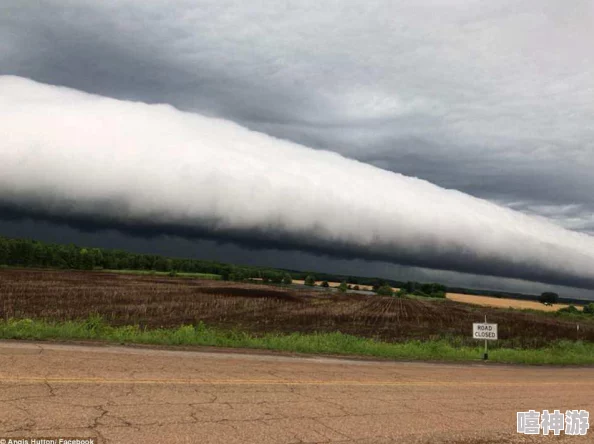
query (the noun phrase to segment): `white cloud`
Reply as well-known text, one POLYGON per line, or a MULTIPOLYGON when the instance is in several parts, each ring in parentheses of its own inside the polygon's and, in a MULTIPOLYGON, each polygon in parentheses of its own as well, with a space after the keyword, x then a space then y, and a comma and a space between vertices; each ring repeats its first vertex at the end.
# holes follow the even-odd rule
POLYGON ((174 227, 204 229, 221 236, 239 232, 263 241, 287 242, 305 250, 339 251, 356 256, 386 259, 401 263, 540 280, 594 286, 594 238, 564 229, 543 219, 528 216, 453 190, 443 189, 425 181, 390 172, 325 151, 318 151, 247 129, 231 122, 178 111, 170 106, 121 101, 42 84, 18 77, 0 76, 0 201, 15 203, 54 214, 76 215, 99 220, 109 219, 117 224, 153 224, 174 227))

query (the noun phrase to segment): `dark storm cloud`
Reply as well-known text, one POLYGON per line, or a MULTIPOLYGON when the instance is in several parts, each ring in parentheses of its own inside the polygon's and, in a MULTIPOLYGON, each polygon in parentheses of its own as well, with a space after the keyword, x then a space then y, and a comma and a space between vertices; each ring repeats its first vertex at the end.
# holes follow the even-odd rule
MULTIPOLYGON (((382 251, 379 244, 363 248, 346 242, 342 243, 313 236, 311 232, 304 235, 295 235, 268 227, 264 229, 230 230, 217 231, 210 222, 202 223, 198 221, 196 226, 183 226, 173 223, 153 223, 149 220, 130 223, 121 220, 102 217, 102 213, 112 213, 104 207, 97 206, 97 215, 81 215, 69 212, 63 207, 56 214, 44 209, 41 203, 24 206, 5 204, 0 203, 0 220, 15 221, 38 220, 66 226, 88 233, 115 230, 127 235, 149 239, 158 239, 165 234, 187 239, 212 241, 225 244, 232 243, 242 247, 255 250, 300 251, 333 258, 346 260, 354 258, 370 261, 380 261, 412 267, 427 268, 433 270, 454 271, 474 275, 482 275, 535 281, 560 286, 567 286, 594 290, 594 276, 576 276, 573 271, 554 269, 552 267, 536 268, 532 262, 514 262, 507 258, 486 258, 471 249, 459 248, 440 251, 433 246, 411 249, 393 246, 390 251, 382 251), (40 209, 30 211, 31 207, 40 209)), ((545 250, 551 255, 566 255, 565 249, 551 246, 545 250)), ((584 256, 584 260, 592 260, 588 257, 584 256)))
POLYGON ((350 258, 343 260, 297 251, 284 251, 269 249, 260 249, 256 251, 234 244, 201 239, 189 239, 172 236, 160 236, 147 239, 142 237, 126 235, 117 230, 81 231, 62 224, 55 224, 26 218, 21 217, 12 221, 0 220, 0 233, 10 237, 33 238, 48 242, 68 243, 73 241, 82 246, 122 249, 142 253, 167 255, 173 257, 187 257, 225 262, 232 260, 234 264, 271 267, 295 270, 308 270, 314 273, 323 272, 336 273, 348 276, 373 276, 404 281, 411 280, 422 282, 438 282, 455 287, 518 292, 529 294, 540 294, 546 291, 554 291, 565 297, 594 300, 594 291, 505 278, 474 275, 448 271, 442 271, 350 258))

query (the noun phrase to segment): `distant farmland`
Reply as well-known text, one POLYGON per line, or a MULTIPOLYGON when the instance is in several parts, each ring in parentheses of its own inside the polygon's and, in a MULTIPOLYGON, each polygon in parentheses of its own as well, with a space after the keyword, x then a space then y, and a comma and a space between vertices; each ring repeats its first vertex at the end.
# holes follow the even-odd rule
POLYGON ((546 315, 508 311, 489 307, 479 307, 447 300, 397 298, 358 294, 287 289, 271 286, 146 275, 69 271, 0 270, 0 313, 3 319, 26 318, 63 321, 89 318, 89 314, 100 314, 106 322, 112 325, 139 325, 144 328, 176 327, 182 324, 195 324, 202 321, 211 326, 250 332, 254 334, 304 332, 331 332, 338 331, 364 337, 393 341, 419 340, 446 338, 461 344, 475 344, 470 336, 472 322, 482 321, 487 314, 489 321, 499 323, 500 339, 499 344, 514 347, 536 347, 558 339, 581 339, 594 341, 594 322, 583 321, 578 333, 574 322, 546 315))
POLYGON ((454 301, 488 307, 523 309, 531 309, 549 312, 553 312, 563 308, 568 307, 568 304, 555 304, 552 306, 548 306, 536 301, 506 298, 500 298, 489 296, 485 296, 451 293, 447 293, 447 298, 454 301))

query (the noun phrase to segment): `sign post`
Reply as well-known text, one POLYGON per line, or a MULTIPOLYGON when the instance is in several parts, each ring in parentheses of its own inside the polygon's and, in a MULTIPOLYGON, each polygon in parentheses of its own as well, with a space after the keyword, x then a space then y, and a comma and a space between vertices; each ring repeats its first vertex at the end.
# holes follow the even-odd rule
POLYGON ((498 324, 491 324, 487 323, 487 316, 485 316, 485 323, 473 323, 473 338, 480 340, 484 338, 485 345, 485 349, 483 357, 484 361, 488 359, 488 340, 498 340, 498 324))

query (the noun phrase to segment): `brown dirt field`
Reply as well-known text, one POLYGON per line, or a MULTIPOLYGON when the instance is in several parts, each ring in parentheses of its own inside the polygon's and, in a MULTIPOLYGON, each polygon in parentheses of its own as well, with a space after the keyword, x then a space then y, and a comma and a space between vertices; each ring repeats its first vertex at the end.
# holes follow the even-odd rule
MULTIPOLYGON (((287 289, 263 285, 126 274, 71 271, 0 270, 0 317, 5 318, 39 318, 53 320, 86 319, 91 313, 98 313, 111 325, 136 324, 146 328, 171 327, 203 321, 209 325, 243 330, 258 334, 269 332, 340 332, 393 341, 446 338, 458 344, 475 342, 471 337, 472 322, 481 322, 487 314, 489 321, 499 323, 500 345, 519 347, 539 346, 556 339, 578 339, 575 323, 548 315, 507 311, 490 307, 480 307, 448 300, 403 299, 370 295, 287 289)), ((594 341, 594 322, 580 321, 579 339, 594 341)))
MULTIPOLYGON (((530 309, 550 312, 554 312, 562 308, 568 307, 568 304, 555 304, 552 306, 548 306, 536 301, 518 300, 514 299, 500 298, 484 296, 453 293, 447 293, 446 297, 451 300, 459 302, 483 306, 503 308, 526 309, 530 309)), ((576 308, 581 310, 581 306, 576 308)))

